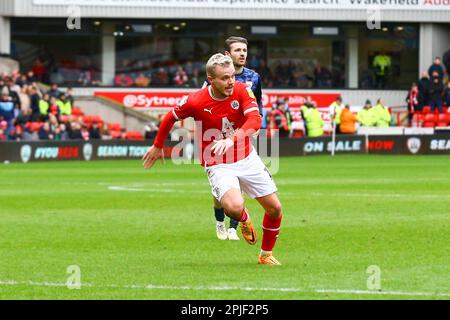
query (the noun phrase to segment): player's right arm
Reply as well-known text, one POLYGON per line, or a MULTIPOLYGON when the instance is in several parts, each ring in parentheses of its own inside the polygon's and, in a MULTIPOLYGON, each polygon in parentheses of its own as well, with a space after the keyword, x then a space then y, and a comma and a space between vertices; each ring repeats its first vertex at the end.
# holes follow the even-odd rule
POLYGON ((191 109, 188 103, 188 99, 183 99, 181 103, 175 108, 168 112, 164 117, 161 123, 155 139, 153 144, 148 150, 142 159, 144 161, 143 165, 145 169, 150 169, 159 158, 164 164, 164 154, 163 150, 164 144, 174 124, 179 120, 184 119, 191 116, 191 109))

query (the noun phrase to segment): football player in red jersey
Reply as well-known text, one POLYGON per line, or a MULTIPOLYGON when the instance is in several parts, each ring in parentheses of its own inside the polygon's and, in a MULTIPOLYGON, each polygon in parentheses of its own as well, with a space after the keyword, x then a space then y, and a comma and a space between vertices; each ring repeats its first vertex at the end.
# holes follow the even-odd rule
POLYGON ((263 233, 261 250, 258 263, 269 265, 281 265, 273 256, 272 251, 279 233, 282 217, 281 204, 276 193, 277 189, 267 169, 257 154, 250 142, 250 136, 256 132, 261 126, 261 120, 257 103, 251 89, 245 84, 235 81, 235 71, 233 63, 230 57, 219 53, 212 56, 208 61, 206 66, 207 76, 211 85, 191 94, 178 106, 166 114, 160 126, 156 139, 144 156, 144 168, 148 169, 152 167, 157 159, 164 157, 163 150, 164 142, 175 122, 192 116, 201 127, 201 162, 206 171, 213 195, 219 202, 228 216, 241 222, 241 229, 244 239, 250 244, 256 244, 257 236, 251 221, 248 211, 245 207, 241 189, 251 197, 257 200, 265 211, 263 223, 263 233))

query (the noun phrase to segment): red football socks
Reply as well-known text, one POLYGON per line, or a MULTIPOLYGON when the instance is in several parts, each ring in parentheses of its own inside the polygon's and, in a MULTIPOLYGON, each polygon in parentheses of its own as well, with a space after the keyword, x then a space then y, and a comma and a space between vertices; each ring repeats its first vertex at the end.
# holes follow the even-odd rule
POLYGON ((282 218, 281 214, 279 218, 272 218, 266 213, 265 212, 263 223, 263 231, 262 244, 261 249, 264 251, 268 252, 272 251, 273 247, 274 247, 280 231, 280 227, 282 218))

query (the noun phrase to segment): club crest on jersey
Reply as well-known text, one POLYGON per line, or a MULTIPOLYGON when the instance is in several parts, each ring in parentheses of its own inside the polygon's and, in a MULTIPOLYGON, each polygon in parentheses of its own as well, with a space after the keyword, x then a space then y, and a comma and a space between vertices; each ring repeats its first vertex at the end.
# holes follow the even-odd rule
POLYGON ((231 107, 235 110, 236 110, 238 109, 240 105, 238 101, 237 100, 233 100, 231 103, 231 107))

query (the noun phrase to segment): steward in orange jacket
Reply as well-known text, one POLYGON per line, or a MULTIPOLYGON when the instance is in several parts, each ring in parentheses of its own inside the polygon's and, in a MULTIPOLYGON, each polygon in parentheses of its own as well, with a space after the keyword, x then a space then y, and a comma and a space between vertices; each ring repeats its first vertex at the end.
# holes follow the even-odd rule
POLYGON ((342 111, 340 118, 341 122, 340 123, 340 129, 341 133, 348 134, 352 134, 356 132, 355 124, 357 120, 356 116, 350 111, 350 106, 346 105, 344 109, 342 111))

